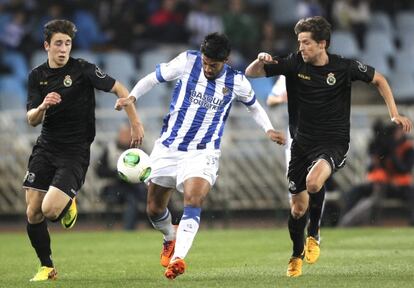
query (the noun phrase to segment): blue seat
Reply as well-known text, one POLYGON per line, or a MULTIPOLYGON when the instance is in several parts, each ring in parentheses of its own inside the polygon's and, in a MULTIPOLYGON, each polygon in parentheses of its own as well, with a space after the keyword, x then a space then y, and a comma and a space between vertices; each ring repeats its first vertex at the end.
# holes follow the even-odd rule
POLYGON ((414 104, 414 77, 410 74, 402 72, 393 73, 389 76, 389 80, 394 96, 396 103, 409 104, 414 104))
POLYGON ((137 70, 135 66, 135 59, 130 53, 119 51, 113 52, 106 53, 102 55, 103 66, 105 70, 105 72, 121 82, 129 89, 131 89, 133 84, 137 78, 137 70))
POLYGON ((27 81, 28 67, 26 60, 23 54, 20 53, 16 51, 9 51, 5 50, 3 55, 2 60, 3 63, 11 68, 14 77, 15 77, 21 81, 25 82, 27 81))
POLYGON ((338 54, 347 58, 349 58, 353 59, 357 58, 360 53, 360 50, 354 35, 351 32, 347 31, 333 31, 331 37, 330 52, 336 54, 338 54))
POLYGON ((387 56, 391 56, 395 54, 397 50, 395 46, 394 40, 392 35, 384 33, 380 31, 368 31, 365 38, 365 49, 366 53, 379 53, 383 54, 387 56))
POLYGON ((383 12, 373 12, 371 16, 369 23, 369 30, 372 31, 379 31, 386 34, 391 35, 394 33, 394 27, 391 20, 389 15, 383 12))
POLYGON ((414 73, 414 51, 412 50, 405 50, 398 53, 394 56, 394 70, 397 72, 401 72, 411 74, 413 77, 414 73))
POLYGON ((363 63, 372 66, 379 72, 385 76, 389 76, 391 73, 391 69, 387 56, 386 56, 381 53, 375 53, 375 51, 370 51, 369 53, 365 54, 364 54, 358 59, 363 63))
POLYGON ((21 110, 26 108, 27 93, 25 88, 21 81, 17 77, 9 76, 0 77, 0 110, 21 110))
POLYGON ((396 14, 395 19, 396 27, 397 31, 405 31, 408 33, 412 33, 412 32, 414 29, 414 12, 408 11, 400 11, 396 14))
POLYGON ((256 98, 259 99, 260 103, 262 104, 266 103, 266 100, 268 96, 271 91, 275 81, 275 77, 270 77, 268 78, 249 78, 249 80, 254 91, 256 95, 256 98))

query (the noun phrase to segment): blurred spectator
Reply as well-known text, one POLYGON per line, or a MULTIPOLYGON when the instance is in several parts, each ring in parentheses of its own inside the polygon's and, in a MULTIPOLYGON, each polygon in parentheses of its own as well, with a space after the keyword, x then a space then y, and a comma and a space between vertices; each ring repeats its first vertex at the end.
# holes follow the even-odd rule
POLYGON ((364 38, 371 16, 370 6, 369 1, 365 0, 339 0, 335 2, 334 1, 332 15, 334 22, 337 26, 336 28, 348 30, 352 31, 356 38, 359 44, 360 48, 364 48, 364 38))
POLYGON ((414 143, 407 136, 400 127, 393 124, 384 127, 382 122, 377 122, 374 126, 374 137, 369 146, 370 163, 366 179, 367 182, 356 186, 344 195, 345 199, 344 215, 340 224, 343 226, 350 226, 364 221, 371 220, 372 216, 376 213, 375 209, 379 209, 380 213, 381 201, 390 198, 396 198, 403 199, 409 208, 410 214, 410 224, 414 226, 414 195, 412 174, 412 170, 414 166, 414 143))
POLYGON ((177 4, 183 4, 175 0, 163 0, 160 8, 156 11, 149 17, 150 33, 151 38, 158 41, 162 43, 185 43, 188 38, 188 34, 185 28, 185 22, 184 24, 185 17, 184 13, 180 9, 181 7, 177 4))
POLYGON ((231 42, 234 51, 240 51, 245 58, 250 59, 255 57, 257 50, 257 44, 259 40, 260 34, 260 27, 252 16, 252 15, 245 12, 243 0, 230 0, 229 2, 228 11, 224 14, 223 18, 224 30, 231 42))
MULTIPOLYGON (((128 124, 125 124, 120 127, 117 140, 110 142, 103 152, 101 156, 97 171, 98 176, 108 179, 108 183, 101 192, 101 196, 106 205, 106 215, 107 221, 112 219, 107 219, 115 215, 114 208, 124 206, 123 217, 123 225, 125 230, 132 230, 136 228, 138 213, 138 203, 146 203, 146 189, 145 184, 141 183, 137 184, 128 183, 122 180, 118 176, 116 167, 118 158, 124 151, 128 149, 131 142, 130 135, 130 129, 128 124)), ((106 224, 110 225, 114 223, 109 222, 106 224)))
MULTIPOLYGON (((288 38, 281 30, 277 29, 278 27, 270 20, 266 20, 262 25, 261 38, 260 43, 260 47, 259 51, 269 52, 272 55, 284 55, 288 53, 291 49, 291 43, 288 38)), ((296 44, 296 39, 295 42, 296 44)))
POLYGON ((190 11, 187 17, 186 24, 187 29, 190 34, 190 38, 189 42, 193 47, 198 49, 200 44, 206 35, 213 32, 217 32, 222 33, 224 29, 221 17, 216 13, 214 12, 213 1, 211 0, 204 0, 196 3, 196 9, 190 11))
POLYGON ((60 3, 54 2, 52 2, 47 4, 39 5, 38 9, 40 13, 39 19, 36 21, 35 25, 34 38, 33 40, 37 42, 35 43, 43 44, 44 39, 43 32, 43 28, 45 24, 54 19, 63 19, 68 18, 69 15, 66 15, 64 12, 63 4, 59 2, 60 3))

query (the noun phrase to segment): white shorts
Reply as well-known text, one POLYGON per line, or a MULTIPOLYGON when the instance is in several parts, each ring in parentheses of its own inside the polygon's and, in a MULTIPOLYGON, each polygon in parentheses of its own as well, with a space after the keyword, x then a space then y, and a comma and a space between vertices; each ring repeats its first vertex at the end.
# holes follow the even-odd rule
POLYGON ((218 150, 202 150, 180 151, 174 150, 166 147, 160 143, 156 142, 150 156, 151 160, 151 166, 152 170, 150 175, 147 180, 164 187, 176 188, 178 191, 183 192, 183 188, 184 181, 190 178, 197 177, 203 178, 209 182, 212 187, 217 179, 217 174, 219 166, 219 159, 221 152, 218 150))

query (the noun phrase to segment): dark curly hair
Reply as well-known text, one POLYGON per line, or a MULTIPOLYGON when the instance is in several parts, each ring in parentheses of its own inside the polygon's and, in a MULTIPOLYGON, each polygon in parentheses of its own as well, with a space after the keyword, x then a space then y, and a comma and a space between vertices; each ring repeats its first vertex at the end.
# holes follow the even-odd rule
POLYGON ((77 31, 75 24, 70 21, 66 20, 52 20, 45 24, 43 32, 45 41, 49 43, 50 45, 50 41, 53 35, 54 34, 58 33, 62 33, 67 35, 72 39, 74 38, 77 31))
POLYGON ((324 40, 326 41, 326 48, 328 48, 330 44, 331 30, 331 25, 324 17, 320 16, 316 16, 314 17, 304 18, 298 21, 294 29, 296 35, 302 32, 311 32, 311 38, 317 42, 324 40))
POLYGON ((228 38, 224 34, 220 34, 216 32, 207 35, 202 42, 200 51, 206 56, 211 59, 217 60, 219 61, 223 61, 227 59, 229 55, 231 50, 231 46, 228 38))

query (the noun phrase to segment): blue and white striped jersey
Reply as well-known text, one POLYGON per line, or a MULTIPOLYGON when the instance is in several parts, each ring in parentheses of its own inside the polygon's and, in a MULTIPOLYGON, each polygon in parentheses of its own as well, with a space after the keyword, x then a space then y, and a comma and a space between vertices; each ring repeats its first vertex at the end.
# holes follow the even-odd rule
POLYGON ((165 116, 160 138, 157 141, 168 147, 183 151, 199 149, 220 149, 220 144, 225 124, 229 114, 233 100, 239 101, 249 106, 255 103, 256 99, 253 89, 244 74, 235 70, 226 64, 217 78, 209 81, 203 74, 201 52, 190 50, 182 53, 168 63, 159 64, 156 68, 156 77, 159 82, 178 80, 172 93, 169 113, 165 116))

